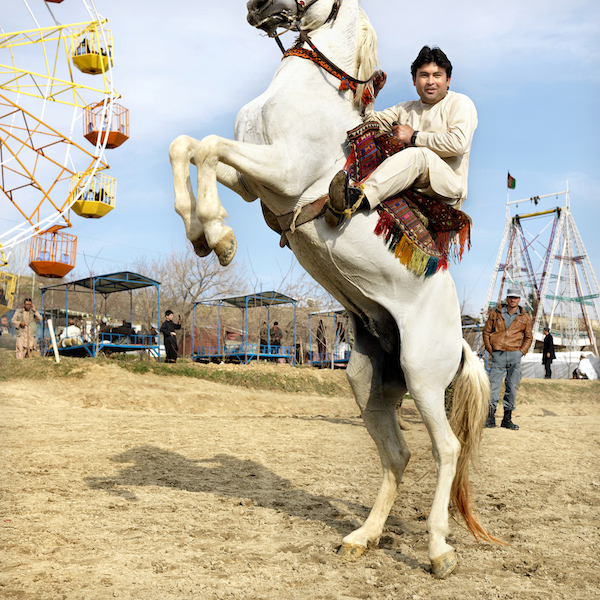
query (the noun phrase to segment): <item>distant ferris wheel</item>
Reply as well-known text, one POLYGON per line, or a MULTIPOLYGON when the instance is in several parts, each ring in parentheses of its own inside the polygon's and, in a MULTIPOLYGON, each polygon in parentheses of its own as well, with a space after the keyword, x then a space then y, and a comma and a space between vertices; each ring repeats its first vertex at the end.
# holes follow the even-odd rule
POLYGON ((6 254, 16 245, 30 240, 30 268, 43 277, 62 277, 75 267, 76 237, 62 230, 71 226, 71 210, 82 217, 97 218, 104 216, 115 206, 116 180, 105 173, 108 168, 104 150, 118 146, 129 138, 129 119, 127 110, 114 101, 119 97, 113 85, 114 46, 111 32, 106 26, 108 21, 99 14, 93 0, 81 0, 87 20, 65 25, 60 24, 54 12, 72 11, 72 6, 57 7, 64 0, 23 0, 23 16, 30 16, 33 27, 6 32, 0 27, 0 189, 4 195, 2 213, 12 215, 18 224, 0 233, 0 266, 6 263, 6 254))

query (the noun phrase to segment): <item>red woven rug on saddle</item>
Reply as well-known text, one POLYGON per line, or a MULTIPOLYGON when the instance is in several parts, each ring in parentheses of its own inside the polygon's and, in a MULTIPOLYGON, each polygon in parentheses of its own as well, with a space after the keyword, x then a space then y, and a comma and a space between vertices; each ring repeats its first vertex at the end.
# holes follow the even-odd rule
MULTIPOLYGON (((466 214, 434 199, 409 189, 383 202, 376 208, 380 216, 374 233, 384 238, 388 248, 409 270, 417 275, 429 276, 440 270, 448 268, 448 256, 460 262, 466 245, 470 249, 470 221, 466 214)), ((368 121, 347 133, 351 149, 345 168, 354 180, 362 183, 386 158, 404 149, 405 145, 392 135, 379 132, 379 124, 368 121)))

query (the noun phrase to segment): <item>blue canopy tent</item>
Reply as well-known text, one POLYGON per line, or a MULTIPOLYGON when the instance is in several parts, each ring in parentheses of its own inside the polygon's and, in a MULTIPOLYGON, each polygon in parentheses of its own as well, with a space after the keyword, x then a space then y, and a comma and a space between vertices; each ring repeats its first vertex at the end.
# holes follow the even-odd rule
POLYGON ((326 310, 315 312, 309 314, 309 364, 323 368, 346 367, 348 363, 350 355, 349 324, 349 318, 345 309, 342 308, 333 310, 326 310), (320 340, 318 332, 316 336, 313 336, 311 322, 315 317, 321 321, 325 319, 333 324, 333 328, 329 331, 329 335, 320 340), (316 341, 319 347, 317 352, 312 351, 313 345, 313 341, 316 341), (327 337, 329 337, 329 345, 327 342, 327 337))
POLYGON ((297 332, 296 309, 297 302, 292 298, 274 291, 270 291, 241 296, 194 302, 193 307, 192 358, 196 361, 218 361, 233 360, 247 365, 251 360, 274 360, 283 359, 291 364, 296 366, 296 336, 297 332), (279 346, 271 343, 271 327, 270 312, 271 306, 291 304, 294 310, 294 340, 291 346, 279 346), (218 307, 217 343, 210 345, 196 345, 196 323, 195 312, 198 305, 218 307), (222 326, 221 311, 222 307, 235 307, 241 309, 244 325, 241 342, 233 344, 226 344, 222 334, 222 326), (248 337, 248 308, 267 307, 267 344, 250 343, 248 337))
MULTIPOLYGON (((96 295, 98 294, 105 299, 111 294, 121 292, 128 292, 130 299, 130 323, 133 323, 133 291, 149 287, 155 287, 157 294, 157 316, 160 315, 160 283, 136 273, 125 271, 104 275, 92 276, 87 278, 40 288, 41 292, 41 310, 44 315, 44 295, 49 292, 56 291, 65 292, 65 313, 67 323, 69 316, 69 294, 78 293, 87 293, 92 295, 92 315, 96 316, 96 295)), ((81 340, 78 344, 66 347, 59 347, 60 354, 76 356, 95 356, 102 351, 122 352, 146 350, 160 361, 160 347, 158 334, 141 335, 127 332, 97 332, 95 322, 90 338, 81 340)), ((51 341, 45 325, 42 334, 41 352, 43 356, 52 352, 51 341)), ((53 311, 46 310, 51 316, 53 311)), ((56 322, 52 316, 55 326, 56 322)))

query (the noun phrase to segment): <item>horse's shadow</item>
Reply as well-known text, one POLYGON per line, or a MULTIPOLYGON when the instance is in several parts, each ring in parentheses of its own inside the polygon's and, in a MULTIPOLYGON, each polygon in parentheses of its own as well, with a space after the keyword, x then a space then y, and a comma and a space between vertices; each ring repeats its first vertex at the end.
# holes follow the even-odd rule
MULTIPOLYGON (((290 481, 257 462, 225 454, 218 454, 211 458, 192 460, 180 454, 149 445, 144 445, 126 451, 110 459, 117 463, 132 463, 113 476, 84 478, 90 489, 103 490, 109 494, 135 503, 138 499, 133 488, 148 486, 162 486, 195 493, 208 493, 237 500, 241 498, 251 500, 253 505, 270 509, 307 520, 317 521, 333 528, 342 536, 353 530, 368 516, 369 510, 366 506, 339 498, 313 494, 297 487, 290 481)), ((409 565, 412 561, 406 557, 397 557, 409 565)), ((406 531, 410 535, 418 532, 406 531)))
POLYGON ((355 527, 356 523, 349 522, 332 503, 344 504, 353 518, 366 518, 369 509, 363 505, 351 503, 325 496, 315 495, 294 486, 291 481, 282 477, 260 463, 225 454, 218 454, 211 458, 192 460, 180 454, 149 445, 133 448, 111 458, 115 463, 133 463, 123 468, 116 476, 86 478, 85 482, 92 489, 101 489, 112 495, 134 502, 138 499, 133 489, 137 487, 150 486, 168 487, 195 493, 207 493, 234 499, 250 499, 255 506, 273 509, 310 520, 324 520, 344 529, 355 527))

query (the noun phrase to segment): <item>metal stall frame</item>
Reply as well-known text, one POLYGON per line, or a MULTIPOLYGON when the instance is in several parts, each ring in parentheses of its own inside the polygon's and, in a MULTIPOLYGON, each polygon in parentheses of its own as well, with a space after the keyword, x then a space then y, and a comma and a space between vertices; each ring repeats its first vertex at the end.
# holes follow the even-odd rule
MULTIPOLYGON (((62 291, 66 292, 65 312, 67 324, 69 316, 69 293, 92 293, 92 318, 96 321, 96 294, 99 294, 106 299, 109 294, 127 291, 130 297, 130 323, 133 323, 133 290, 149 287, 154 287, 157 292, 157 316, 160 321, 160 283, 155 281, 140 274, 126 271, 95 276, 40 288, 41 294, 41 313, 44 314, 44 294, 49 291, 62 291)), ((74 346, 59 348, 59 353, 64 355, 81 356, 95 356, 101 351, 124 352, 146 350, 160 362, 160 334, 127 336, 119 333, 99 333, 95 326, 92 335, 93 339, 74 346)), ((51 353, 53 349, 46 342, 45 325, 42 329, 41 352, 42 356, 51 353)))
POLYGON ((312 332, 311 321, 312 317, 333 317, 333 331, 337 333, 337 325, 343 318, 345 322, 346 335, 349 336, 349 317, 347 311, 342 308, 338 309, 317 311, 309 314, 308 318, 309 340, 309 359, 308 363, 312 366, 318 366, 322 368, 326 366, 330 368, 341 367, 346 367, 349 360, 351 351, 349 337, 346 342, 348 349, 340 352, 338 343, 336 341, 337 338, 334 334, 334 339, 331 352, 326 351, 324 356, 317 352, 312 353, 312 332), (317 356, 313 359, 313 354, 317 356))
POLYGON ((274 291, 269 291, 240 296, 194 302, 192 309, 192 359, 196 361, 211 360, 215 361, 236 360, 247 365, 252 360, 264 360, 283 359, 296 367, 297 326, 297 300, 274 291), (293 346, 276 346, 271 343, 270 306, 292 304, 294 309, 294 339, 293 346), (201 346, 195 347, 195 329, 196 325, 195 312, 198 305, 218 307, 218 337, 217 346, 201 346), (226 349, 224 342, 221 338, 221 306, 240 308, 243 313, 244 327, 242 343, 236 348, 226 349), (248 308, 267 307, 267 346, 260 346, 260 339, 258 344, 250 344, 248 340, 248 308))

